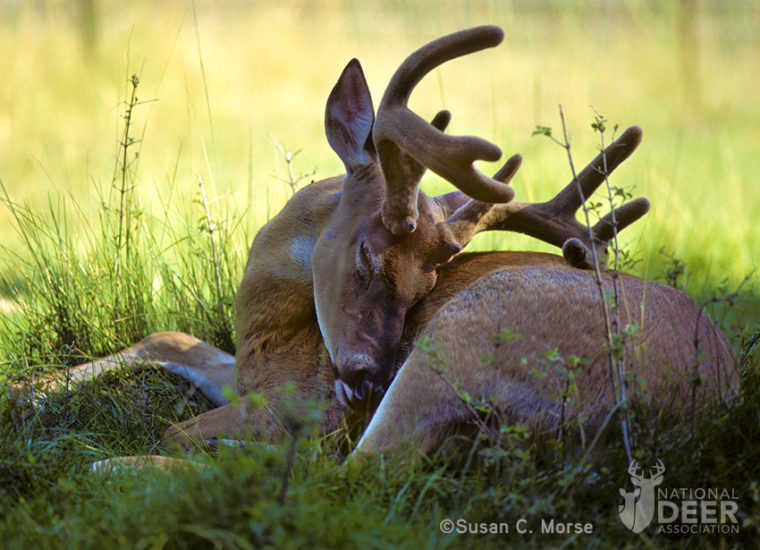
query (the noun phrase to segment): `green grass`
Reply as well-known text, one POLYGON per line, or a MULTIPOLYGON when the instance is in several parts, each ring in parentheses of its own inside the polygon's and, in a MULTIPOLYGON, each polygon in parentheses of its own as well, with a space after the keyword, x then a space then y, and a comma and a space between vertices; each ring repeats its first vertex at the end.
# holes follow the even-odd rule
MULTIPOLYGON (((1 8, 0 47, 14 54, 0 58, 4 84, 0 92, 0 228, 0 294, 20 302, 20 311, 0 315, 0 383, 109 354, 156 330, 183 330, 231 351, 234 336, 232 304, 253 233, 291 196, 281 152, 270 135, 290 150, 299 150, 294 170, 326 178, 343 170, 323 137, 324 100, 347 60, 360 57, 376 101, 396 64, 419 44, 448 31, 483 22, 499 24, 507 31, 504 46, 443 67, 419 86, 411 105, 426 118, 444 106, 453 112, 452 132, 478 134, 526 158, 514 185, 521 200, 543 200, 559 189, 570 177, 563 151, 547 140, 530 136, 537 123, 559 128, 558 103, 567 115, 576 166, 595 156, 598 137, 590 128, 594 108, 619 125, 640 124, 646 133, 641 147, 612 180, 653 201, 652 213, 623 234, 626 247, 642 260, 636 270, 647 278, 664 278, 675 257, 687 266, 678 281, 699 301, 723 297, 709 309, 733 339, 742 375, 740 400, 727 410, 713 410, 695 424, 655 435, 633 422, 640 461, 664 460, 669 486, 735 488, 740 495, 741 533, 730 537, 631 535, 616 518, 620 487, 630 491, 622 445, 617 441, 587 464, 492 448, 470 463, 436 461, 416 467, 376 460, 353 472, 339 468, 333 441, 300 442, 285 502, 277 500, 286 466, 287 445, 199 455, 207 469, 166 476, 147 471, 106 478, 88 474, 88 463, 105 457, 152 452, 165 427, 209 407, 201 397, 174 379, 154 373, 109 378, 50 400, 40 414, 22 420, 3 394, 0 398, 0 535, 7 548, 178 547, 356 547, 544 547, 677 546, 738 547, 756 540, 760 523, 758 391, 760 305, 754 270, 758 260, 760 197, 757 190, 760 108, 756 3, 699 4, 691 20, 675 4, 598 5, 490 2, 357 3, 337 1, 315 7, 311 2, 211 5, 135 3, 117 7, 98 3, 93 42, 64 5, 1 8), (444 535, 438 526, 443 518, 493 522, 551 518, 594 523, 594 536, 444 535), (120 149, 132 73, 140 76, 125 167, 120 149)), ((473 247, 550 250, 524 237, 480 235, 473 247)), ((448 191, 447 185, 430 176, 424 186, 430 192, 448 191)))
MULTIPOLYGON (((426 118, 444 106, 453 112, 452 132, 477 134, 495 141, 508 153, 522 153, 526 160, 514 183, 520 198, 534 201, 550 196, 570 178, 566 164, 551 143, 530 136, 536 124, 559 127, 558 104, 564 105, 577 160, 592 158, 597 143, 589 128, 594 108, 619 125, 641 124, 645 133, 643 146, 619 171, 618 182, 653 200, 653 212, 626 236, 654 274, 659 271, 657 250, 664 246, 692 266, 692 289, 727 278, 735 284, 757 266, 759 199, 754 177, 758 170, 760 102, 755 89, 760 76, 755 54, 759 42, 753 26, 760 6, 745 2, 701 6, 689 20, 676 4, 592 9, 563 2, 545 2, 540 8, 523 2, 450 2, 445 9, 433 4, 333 2, 320 8, 303 1, 220 7, 196 6, 175 3, 159 6, 134 1, 117 9, 98 2, 97 40, 87 47, 78 33, 76 16, 53 4, 43 13, 31 8, 12 8, 0 25, 0 47, 15 54, 0 60, 5 85, 0 93, 0 146, 3 152, 2 177, 15 201, 45 209, 48 195, 70 195, 89 214, 111 182, 120 128, 120 102, 127 99, 129 75, 141 76, 140 100, 153 100, 137 113, 134 136, 140 139, 139 181, 144 209, 159 215, 171 185, 185 202, 200 174, 212 195, 227 196, 244 207, 243 232, 250 235, 289 198, 289 189, 276 183, 278 152, 269 134, 292 150, 301 149, 298 166, 323 178, 341 173, 343 168, 324 140, 322 118, 326 96, 346 62, 354 55, 362 60, 376 103, 394 67, 411 50, 437 35, 465 26, 486 22, 502 25, 507 35, 503 46, 448 65, 420 84, 411 105, 426 118)), ((496 245, 512 248, 537 248, 533 241, 507 236, 496 238, 496 245)), ((16 251, 23 247, 19 238, 8 231, 0 243, 16 251)), ((0 225, 9 227, 8 209, 0 209, 0 225)), ((430 177, 426 189, 449 189, 430 177)), ((79 239, 83 228, 71 228, 79 239)))

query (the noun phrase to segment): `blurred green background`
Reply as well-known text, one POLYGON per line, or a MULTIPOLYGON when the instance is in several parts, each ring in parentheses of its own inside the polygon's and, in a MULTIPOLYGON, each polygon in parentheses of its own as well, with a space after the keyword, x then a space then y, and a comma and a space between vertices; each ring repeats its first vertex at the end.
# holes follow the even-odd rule
MULTIPOLYGON (((245 213, 236 243, 244 251, 255 232, 290 196, 282 154, 275 142, 295 153, 295 174, 316 171, 315 179, 343 173, 342 166, 323 138, 324 102, 343 67, 353 57, 360 58, 377 104, 393 69, 416 47, 445 33, 481 23, 497 24, 507 35, 501 47, 449 63, 425 79, 412 96, 411 107, 427 119, 442 107, 453 111, 450 133, 479 135, 498 144, 506 154, 522 153, 525 161, 514 182, 519 200, 542 200, 551 196, 571 178, 565 152, 545 138, 530 136, 536 124, 561 129, 557 106, 565 111, 576 166, 584 166, 595 154, 600 138, 591 128, 595 110, 622 128, 636 123, 644 128, 644 143, 616 173, 612 183, 652 200, 651 214, 623 234, 623 243, 644 261, 638 267, 640 274, 653 277, 667 261, 658 251, 662 247, 688 264, 688 288, 696 294, 725 280, 733 287, 753 271, 760 257, 760 3, 753 1, 421 1, 226 1, 119 2, 102 0, 41 1, 0 3, 0 177, 12 201, 40 211, 69 204, 64 222, 73 235, 89 231, 85 220, 98 212, 114 181, 129 76, 140 76, 133 136, 140 138, 139 157, 133 161, 138 195, 145 211, 159 216, 166 203, 191 203, 199 176, 216 199, 245 213)), ((0 203, 0 274, 23 285, 24 273, 9 273, 8 257, 25 252, 7 206, 0 203)), ((534 240, 515 235, 483 235, 471 246, 550 250, 534 240)), ((448 185, 429 175, 423 187, 431 193, 448 191, 448 185)))

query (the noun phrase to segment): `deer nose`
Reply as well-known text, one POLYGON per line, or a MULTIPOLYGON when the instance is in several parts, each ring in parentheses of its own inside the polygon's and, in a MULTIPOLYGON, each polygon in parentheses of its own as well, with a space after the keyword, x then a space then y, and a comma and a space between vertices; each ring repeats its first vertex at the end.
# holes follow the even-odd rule
POLYGON ((370 381, 369 376, 365 376, 361 381, 354 389, 354 394, 355 398, 359 401, 364 401, 368 396, 372 388, 372 385, 370 381))
POLYGON ((354 355, 346 362, 341 370, 340 378, 343 383, 343 387, 339 397, 344 397, 348 404, 353 406, 366 400, 370 395, 373 389, 373 382, 372 384, 373 373, 377 370, 375 361, 366 354, 360 353, 354 355))

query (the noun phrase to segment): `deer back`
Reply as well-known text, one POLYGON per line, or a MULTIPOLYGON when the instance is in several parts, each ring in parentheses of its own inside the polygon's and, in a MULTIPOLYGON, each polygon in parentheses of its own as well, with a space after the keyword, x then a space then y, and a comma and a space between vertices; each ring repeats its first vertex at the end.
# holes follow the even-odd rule
MULTIPOLYGON (((427 346, 414 348, 396 376, 356 449, 357 454, 372 454, 408 446, 423 454, 440 448, 448 437, 473 422, 459 389, 476 401, 490 404, 504 424, 526 424, 535 442, 570 432, 576 441, 582 426, 587 442, 596 435, 614 404, 599 290, 589 272, 558 265, 505 267, 490 271, 445 302, 419 332, 418 337, 427 339, 427 346), (574 393, 566 400, 562 396, 569 386, 569 371, 573 371, 574 393), (581 360, 575 367, 573 356, 581 360)), ((685 293, 671 287, 620 274, 621 326, 638 327, 630 331, 623 353, 626 364, 628 400, 644 405, 650 420, 665 418, 670 422, 697 412, 691 409, 693 389, 697 410, 720 399, 730 400, 736 381, 732 351, 723 334, 685 293), (699 385, 693 385, 695 359, 698 363, 699 385)), ((604 275, 605 293, 611 289, 611 274, 604 275)))

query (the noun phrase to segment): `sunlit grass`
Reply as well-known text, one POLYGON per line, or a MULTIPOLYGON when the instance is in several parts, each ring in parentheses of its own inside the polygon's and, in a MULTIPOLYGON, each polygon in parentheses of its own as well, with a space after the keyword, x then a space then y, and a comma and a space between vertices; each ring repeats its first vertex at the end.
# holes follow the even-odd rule
MULTIPOLYGON (((759 171, 760 73, 756 58, 758 39, 751 26, 758 16, 757 3, 705 6, 688 20, 676 5, 588 6, 549 2, 539 8, 507 1, 404 5, 392 2, 311 4, 303 2, 212 5, 134 2, 121 7, 98 3, 97 37, 89 49, 79 37, 76 15, 55 2, 43 12, 28 5, 10 8, 0 24, 0 47, 14 54, 0 58, 4 84, 0 93, 0 174, 13 200, 43 209, 49 194, 71 194, 85 212, 92 210, 111 184, 122 102, 126 99, 128 77, 136 72, 142 81, 140 100, 157 100, 139 109, 135 123, 142 141, 137 183, 146 209, 158 214, 170 188, 186 201, 200 175, 213 194, 228 195, 246 210, 243 228, 250 235, 287 200, 290 191, 276 180, 279 163, 270 134, 291 150, 301 150, 297 160, 303 171, 317 170, 317 178, 341 173, 343 168, 324 140, 322 121, 325 98, 345 63, 353 56, 361 59, 376 102, 396 64, 413 48, 438 35, 465 26, 487 22, 501 25, 507 33, 503 46, 447 65, 418 86, 411 105, 427 117, 443 106, 453 112, 452 132, 477 134, 497 142, 506 153, 522 152, 526 161, 515 181, 518 197, 535 201, 549 196, 570 178, 562 150, 530 134, 536 124, 559 127, 558 104, 564 106, 577 163, 592 158, 598 144, 589 127, 595 109, 622 127, 639 123, 646 134, 640 150, 618 172, 615 182, 651 199, 654 208, 646 220, 626 232, 625 237, 652 266, 643 265, 643 273, 658 271, 657 250, 664 246, 710 283, 726 278, 737 284, 758 262, 760 195, 754 182, 759 171)), ((526 238, 486 236, 473 245, 548 249, 526 238)), ((19 251, 20 238, 6 231, 0 244, 19 251)), ((428 177, 427 190, 449 189, 428 177)), ((9 228, 9 211, 1 208, 0 224, 9 228)))

